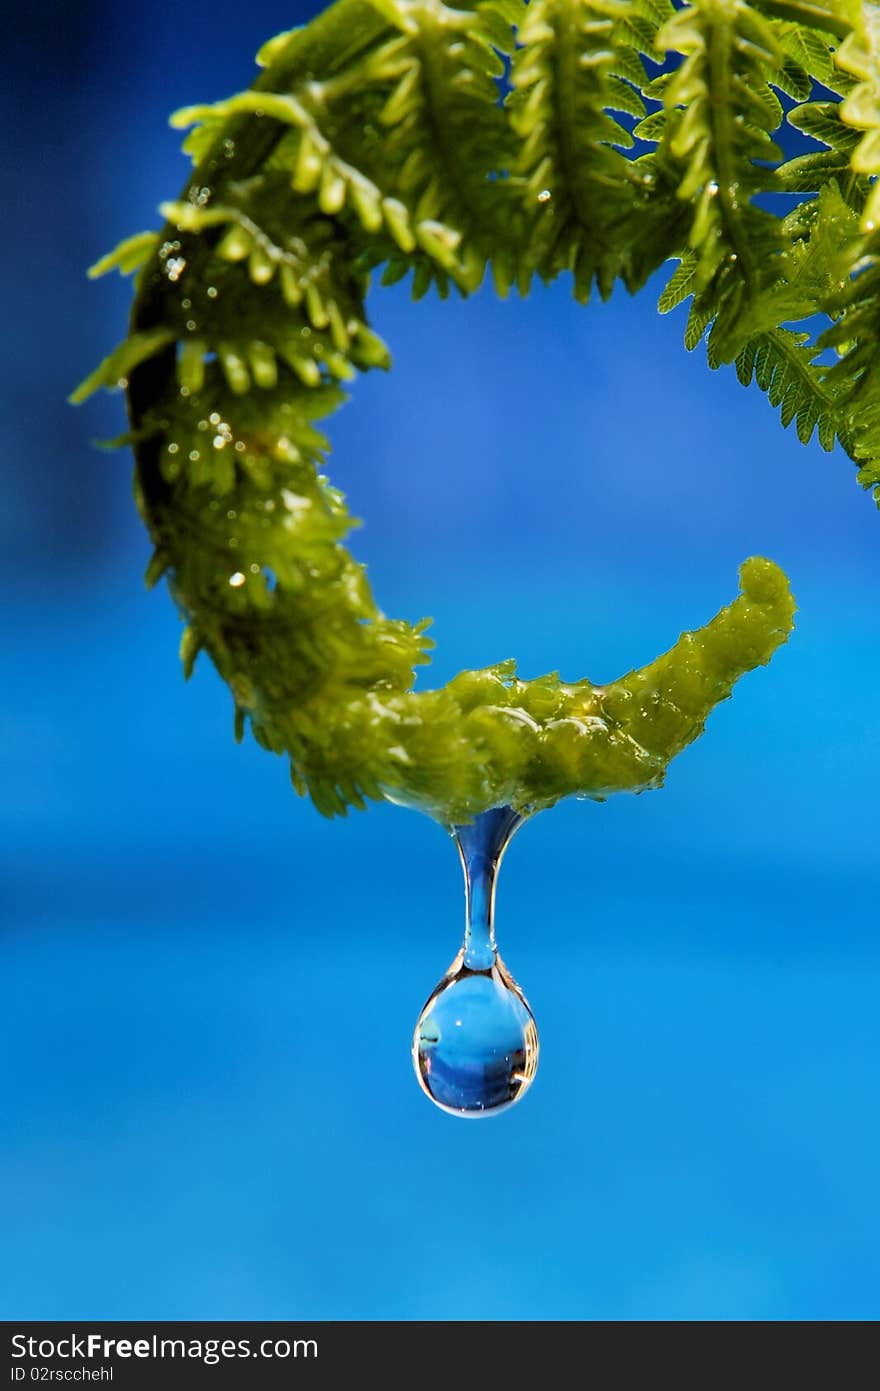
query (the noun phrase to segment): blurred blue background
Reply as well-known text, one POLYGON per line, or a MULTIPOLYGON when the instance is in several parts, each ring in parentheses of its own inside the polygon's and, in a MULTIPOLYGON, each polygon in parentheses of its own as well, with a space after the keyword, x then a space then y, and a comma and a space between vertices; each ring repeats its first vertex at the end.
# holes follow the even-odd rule
POLYGON ((801 605, 796 634, 769 669, 750 675, 671 771, 665 791, 605 805, 567 803, 524 829, 506 861, 499 891, 499 942, 537 1013, 543 1048, 539 1077, 524 1104, 492 1122, 466 1125, 429 1107, 408 1059, 412 1023, 461 938, 462 894, 454 848, 428 819, 385 806, 331 825, 291 794, 282 762, 232 739, 231 699, 205 664, 185 688, 175 654, 181 625, 165 594, 142 588, 148 547, 130 499, 130 457, 93 451, 89 441, 123 429, 121 402, 107 396, 74 413, 64 396, 123 332, 130 287, 116 278, 88 285, 83 269, 121 237, 156 223, 155 209, 186 177, 169 111, 247 86, 259 42, 313 12, 303 3, 34 3, 10 15, 0 99, 4 117, 3 608, 2 741, 0 1315, 7 1318, 871 1318, 880 1308, 878 859, 876 846, 879 518, 848 463, 782 433, 764 399, 681 349, 682 317, 658 317, 651 293, 579 310, 562 282, 524 302, 410 303, 400 288, 374 294, 373 317, 395 351, 395 373, 363 380, 333 425, 333 475, 367 523, 354 540, 388 613, 435 617, 436 677, 517 654, 522 671, 606 680, 651 657, 734 595, 739 561, 763 552, 787 567, 801 605))

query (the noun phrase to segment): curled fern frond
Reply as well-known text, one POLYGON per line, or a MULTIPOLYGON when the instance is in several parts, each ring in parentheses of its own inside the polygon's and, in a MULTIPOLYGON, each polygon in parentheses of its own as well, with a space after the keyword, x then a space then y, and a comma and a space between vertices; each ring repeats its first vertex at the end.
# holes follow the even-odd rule
POLYGON ((664 769, 742 672, 766 660, 791 627, 792 602, 783 578, 768 562, 748 562, 741 598, 706 630, 687 637, 656 664, 606 687, 519 678, 509 663, 462 675, 441 691, 414 692, 414 669, 429 658, 428 625, 387 619, 344 543, 354 520, 324 474, 327 445, 318 427, 356 373, 391 364, 388 350, 368 323, 365 294, 375 268, 387 284, 410 275, 414 294, 475 291, 490 270, 500 292, 569 274, 578 299, 639 287, 664 260, 676 263, 659 302, 664 313, 687 302, 686 347, 705 341, 711 367, 734 362, 741 381, 755 384, 802 440, 842 446, 880 498, 880 143, 880 35, 876 6, 844 0, 477 0, 471 7, 434 0, 341 0, 303 29, 280 35, 261 50, 262 71, 250 91, 178 114, 195 167, 179 198, 163 206, 164 229, 134 238, 94 269, 138 273, 130 336, 77 392, 126 385, 141 509, 157 548, 148 579, 166 576, 188 622, 181 655, 187 672, 205 651, 233 690, 237 735, 247 724, 264 747, 289 756, 293 782, 330 815, 384 796, 460 820, 501 801, 536 807, 573 791, 596 797, 658 785, 664 769), (784 121, 814 147, 784 161, 775 140, 784 121))

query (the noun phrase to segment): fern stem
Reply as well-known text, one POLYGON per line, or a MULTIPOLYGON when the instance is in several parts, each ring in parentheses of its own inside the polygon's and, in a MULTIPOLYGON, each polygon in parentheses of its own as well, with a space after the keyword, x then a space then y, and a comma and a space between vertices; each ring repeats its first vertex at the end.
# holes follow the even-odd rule
POLYGON ((582 203, 582 183, 578 175, 578 162, 571 135, 576 126, 576 84, 581 44, 577 26, 578 0, 556 0, 554 17, 556 21, 557 39, 553 49, 556 71, 554 87, 555 98, 556 132, 559 150, 559 165, 565 187, 577 220, 585 229, 590 226, 589 210, 582 203))
POLYGON ((433 138, 432 146, 438 163, 446 173, 451 187, 455 189, 457 196, 473 227, 480 228, 483 214, 473 196, 473 171, 460 161, 454 134, 443 117, 445 89, 440 74, 441 55, 444 47, 442 27, 437 21, 431 5, 422 6, 418 46, 424 81, 426 122, 433 138))
POLYGON ((735 195, 735 164, 731 154, 734 144, 731 110, 735 109, 731 89, 730 59, 731 25, 728 17, 735 4, 734 0, 701 0, 701 7, 710 17, 707 27, 706 42, 709 72, 708 97, 718 189, 717 193, 726 238, 737 257, 741 275, 749 291, 753 290, 757 279, 751 249, 744 236, 735 195))

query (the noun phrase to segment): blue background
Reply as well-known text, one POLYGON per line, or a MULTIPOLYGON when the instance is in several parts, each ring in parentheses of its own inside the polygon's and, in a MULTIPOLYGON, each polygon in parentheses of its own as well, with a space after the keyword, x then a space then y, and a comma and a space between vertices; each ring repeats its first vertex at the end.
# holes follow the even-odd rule
POLYGON ((9 1318, 864 1318, 878 1315, 880 971, 877 930, 877 609, 880 521, 847 462, 783 435, 764 399, 681 349, 682 316, 658 317, 651 292, 580 310, 563 282, 524 301, 410 304, 400 288, 373 295, 374 321, 395 349, 395 373, 363 380, 333 425, 333 476, 368 523, 354 541, 388 613, 436 618, 436 678, 516 654, 524 672, 609 679, 656 654, 734 595, 739 561, 767 553, 788 568, 801 606, 796 634, 770 667, 747 678, 671 771, 665 791, 604 805, 568 803, 524 828, 504 866, 499 896, 500 945, 537 1013, 543 1048, 539 1077, 524 1104, 490 1123, 465 1124, 431 1109, 413 1079, 408 1046, 418 1008, 458 946, 463 902, 454 850, 429 820, 386 806, 331 825, 291 794, 282 762, 231 739, 231 700, 206 665, 185 688, 176 658, 180 622, 166 596, 141 586, 149 549, 130 500, 130 458, 93 452, 89 440, 122 429, 121 403, 107 396, 75 414, 63 397, 122 333, 130 288, 116 278, 88 285, 83 268, 124 235, 155 224, 155 208, 186 176, 168 112, 246 86, 259 42, 312 11, 292 3, 105 3, 19 7, 0 91, 4 130, 2 637, 0 1036, 0 1315, 9 1318))

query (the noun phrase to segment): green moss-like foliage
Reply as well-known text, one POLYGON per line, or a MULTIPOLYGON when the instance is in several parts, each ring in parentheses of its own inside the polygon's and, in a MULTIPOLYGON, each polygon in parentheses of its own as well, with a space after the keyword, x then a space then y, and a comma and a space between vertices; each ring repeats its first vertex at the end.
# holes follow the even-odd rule
POLYGON ((641 286, 665 259, 678 262, 659 303, 663 313, 690 299, 685 345, 707 342, 710 365, 734 364, 743 383, 756 382, 802 439, 846 447, 865 486, 880 488, 880 204, 880 27, 877 8, 847 0, 697 0, 680 8, 662 0, 491 0, 467 8, 435 0, 341 0, 305 28, 273 39, 258 56, 264 70, 251 89, 226 101, 177 113, 195 169, 180 199, 164 206, 165 228, 133 238, 94 269, 137 272, 130 336, 80 388, 127 386, 140 506, 157 548, 148 575, 167 578, 188 620, 182 652, 187 671, 204 648, 234 692, 237 727, 290 759, 294 785, 328 815, 386 797, 459 821, 500 802, 543 807, 571 792, 598 798, 658 785, 669 759, 700 732, 707 715, 743 672, 766 661, 791 628, 793 606, 784 576, 766 560, 746 562, 742 595, 704 630, 684 637, 664 658, 606 687, 517 678, 511 662, 460 676, 441 691, 414 693, 413 668, 428 660, 427 625, 388 620, 377 608, 362 570, 342 545, 352 520, 323 473, 326 444, 314 423, 334 408, 354 373, 389 365, 388 350, 367 323, 364 305, 369 276, 379 268, 386 284, 410 275, 414 295, 475 291, 489 270, 500 294, 569 273, 578 299, 641 286), (784 163, 774 143, 786 98, 788 121, 818 142, 816 152, 784 163), (767 211, 767 193, 790 193, 784 216, 767 211))

